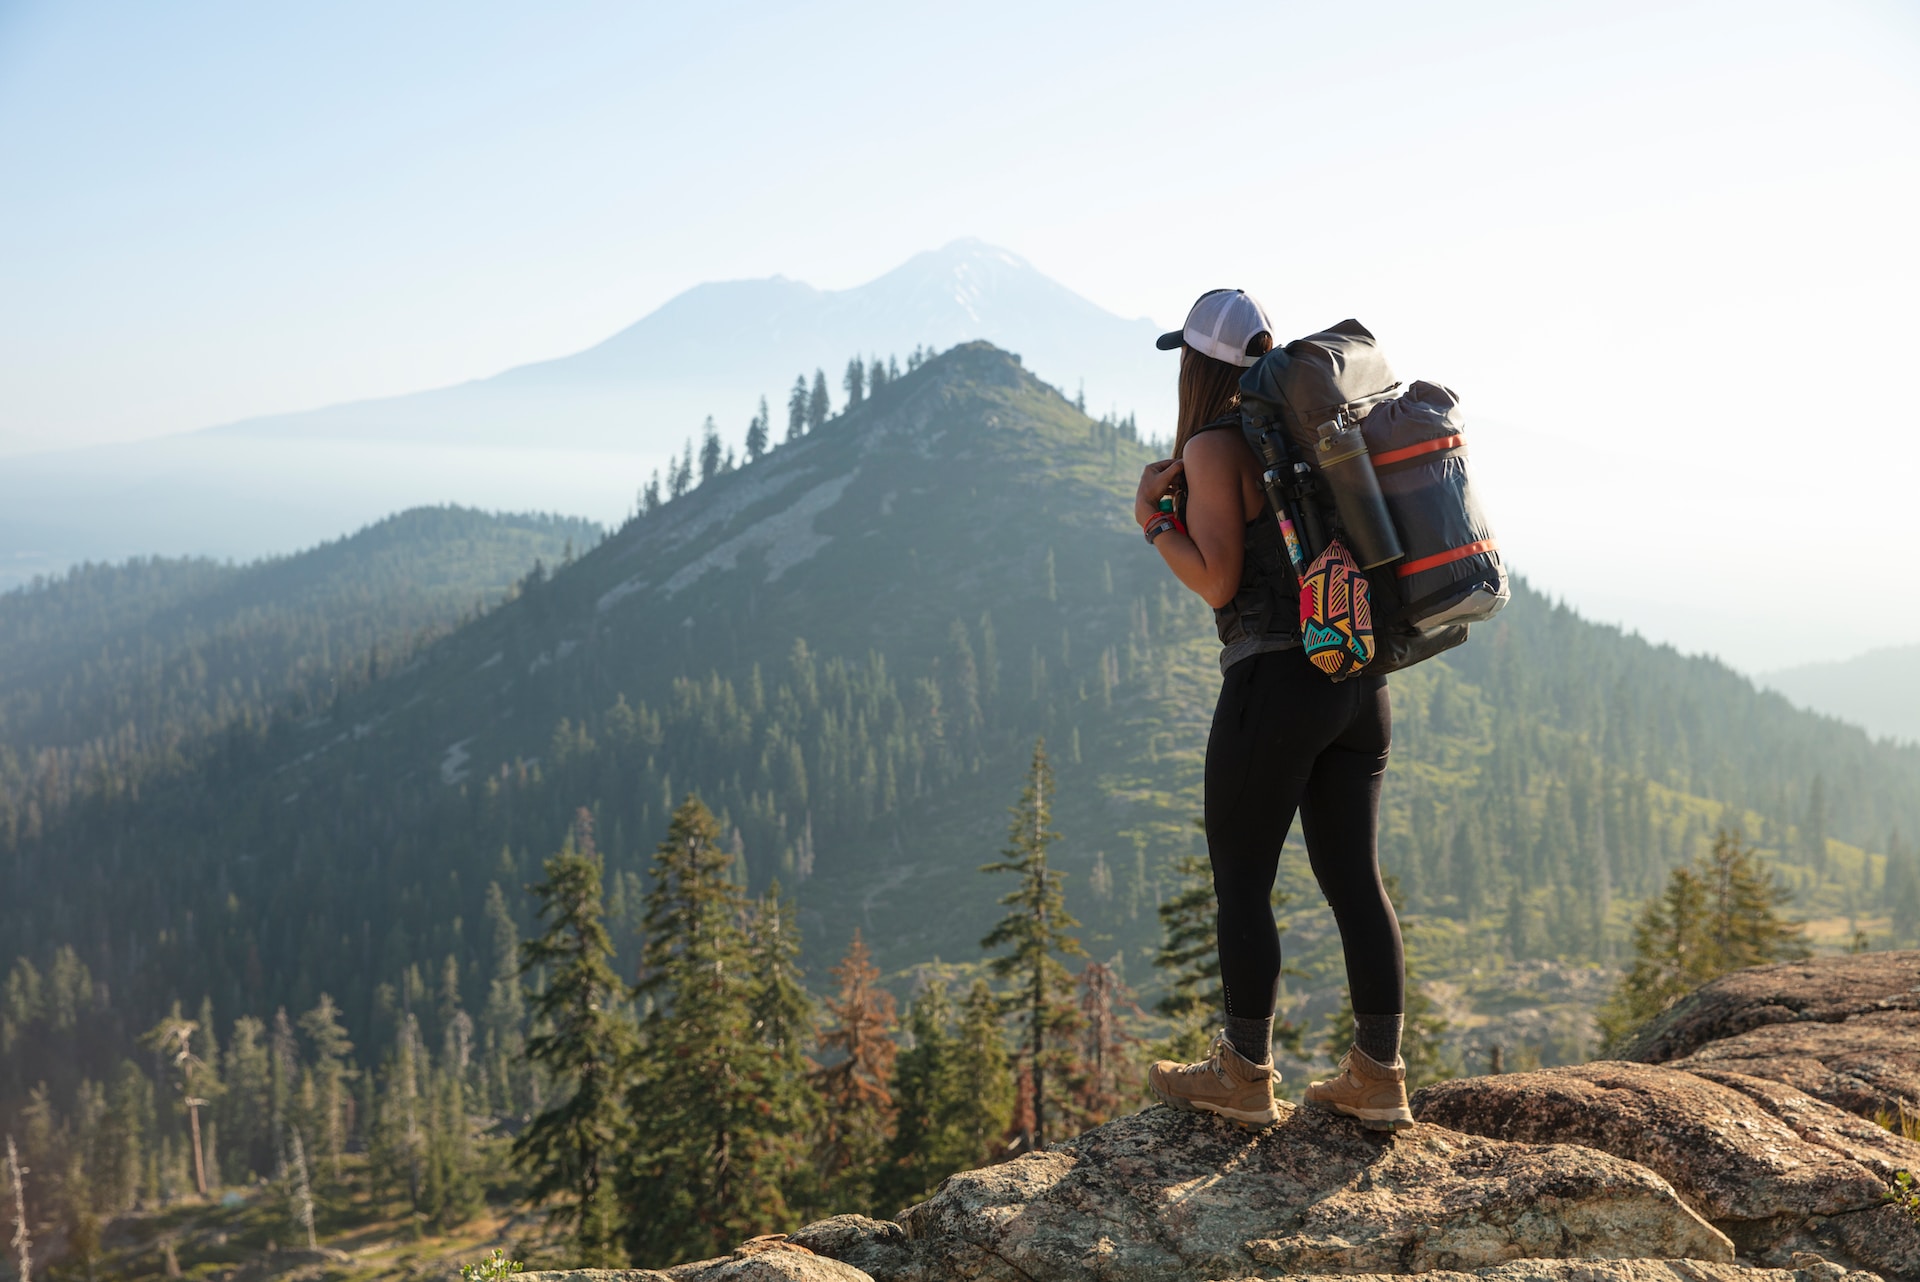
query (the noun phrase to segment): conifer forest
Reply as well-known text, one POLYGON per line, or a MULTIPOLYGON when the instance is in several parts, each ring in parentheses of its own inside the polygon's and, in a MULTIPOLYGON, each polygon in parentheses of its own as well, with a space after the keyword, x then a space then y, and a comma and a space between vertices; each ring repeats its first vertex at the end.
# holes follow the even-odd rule
MULTIPOLYGON (((271 1242, 316 1250, 356 1233, 495 1245, 533 1263, 667 1266, 836 1212, 893 1214, 955 1172, 1035 1149, 1142 1106, 1146 1062, 1201 1054, 1221 1015, 1199 781, 1218 673, 1211 616, 1144 548, 1128 513, 1140 467, 1166 446, 1038 381, 1009 353, 977 343, 801 373, 762 401, 735 450, 710 419, 662 477, 636 478, 633 515, 615 531, 568 520, 422 508, 302 554, 240 566, 162 559, 83 567, 0 598, 0 1127, 11 1139, 1 1214, 58 1277, 201 1275, 271 1242)), ((1394 733, 1380 850, 1408 939, 1410 1073, 1416 1080, 1591 1057, 1706 978, 1759 960, 1920 943, 1920 751, 1792 707, 1726 667, 1596 623, 1521 583, 1510 606, 1461 648, 1390 678, 1394 733)), ((1340 1053, 1351 1025, 1338 941, 1293 832, 1273 897, 1287 960, 1277 1048, 1288 1094, 1340 1053)))

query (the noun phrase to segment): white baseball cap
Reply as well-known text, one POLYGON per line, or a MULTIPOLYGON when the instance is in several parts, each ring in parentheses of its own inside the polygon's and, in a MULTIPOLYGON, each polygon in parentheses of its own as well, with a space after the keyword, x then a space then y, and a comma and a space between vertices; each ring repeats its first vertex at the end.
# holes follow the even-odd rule
POLYGON ((1251 367, 1261 354, 1253 350, 1257 338, 1264 333, 1271 339, 1271 327, 1263 306, 1251 295, 1238 289, 1215 289, 1201 295, 1190 310, 1182 329, 1161 335, 1156 342, 1157 349, 1168 351, 1184 345, 1205 355, 1236 366, 1251 367))

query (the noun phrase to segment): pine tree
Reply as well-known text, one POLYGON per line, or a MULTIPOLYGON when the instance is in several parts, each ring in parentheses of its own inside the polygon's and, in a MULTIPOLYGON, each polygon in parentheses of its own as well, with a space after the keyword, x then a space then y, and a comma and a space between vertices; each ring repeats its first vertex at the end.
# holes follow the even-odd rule
POLYGON ((808 387, 805 375, 797 375, 795 384, 790 394, 788 404, 788 427, 786 439, 788 443, 796 442, 804 435, 807 429, 809 401, 808 387))
POLYGON ((1048 866, 1047 851, 1059 835, 1050 829, 1052 776, 1042 739, 1036 745, 1019 804, 1013 808, 1008 843, 999 860, 982 866, 982 872, 1009 872, 1019 877, 1019 886, 999 900, 1010 910, 982 941, 983 949, 1011 948, 988 962, 993 974, 1015 981, 1014 990, 1005 1000, 1005 1009, 1018 1013, 1022 1029, 1022 1069, 1032 1084, 1033 1124, 1028 1146, 1037 1150, 1047 1147, 1048 1120, 1065 1112, 1076 1061, 1073 1040, 1081 1025, 1070 974, 1058 957, 1086 955, 1070 930, 1080 924, 1066 912, 1063 889, 1064 875, 1048 866))
POLYGON ((517 1088, 524 1082, 524 1071, 521 1067, 525 1012, 520 979, 519 935, 498 882, 490 882, 484 909, 488 926, 492 970, 482 1022, 482 1038, 490 1054, 489 1074, 502 1111, 515 1112, 520 1095, 517 1088))
POLYGON ((953 1012, 945 984, 937 978, 929 981, 910 1003, 907 1022, 910 1044, 898 1054, 890 1090, 895 1108, 895 1128, 888 1150, 888 1159, 874 1179, 874 1202, 880 1211, 922 1200, 944 1176, 978 1159, 957 1125, 956 1102, 969 1085, 958 1077, 957 1041, 952 1028, 953 1012))
POLYGON ((876 355, 872 359, 868 368, 868 386, 870 395, 878 393, 886 384, 888 380, 888 370, 884 362, 876 355))
POLYGON ((1829 870, 1828 834, 1829 817, 1826 786, 1823 775, 1816 774, 1809 788, 1808 800, 1800 830, 1804 858, 1820 878, 1826 878, 1829 870))
POLYGON ((963 1167, 1000 1158, 999 1138, 1007 1132, 1014 1106, 1014 1079, 1002 1024, 1002 1003, 985 979, 975 979, 962 1005, 955 1057, 957 1077, 963 1088, 954 1104, 951 1124, 955 1133, 956 1151, 964 1153, 963 1167))
POLYGON ((1521 881, 1517 879, 1511 882, 1502 925, 1502 941, 1509 959, 1515 961, 1531 958, 1535 955, 1535 934, 1532 927, 1533 911, 1528 902, 1521 881))
POLYGON ((1124 1015, 1127 1009, 1140 1013, 1124 983, 1110 966, 1091 961, 1078 976, 1080 1020, 1079 1075, 1074 1087, 1073 1112, 1081 1126, 1098 1125, 1120 1114, 1139 1091, 1132 1050, 1140 1041, 1125 1026, 1124 1015))
POLYGON ((1721 829, 1710 853, 1691 866, 1673 869, 1661 897, 1647 904, 1635 929, 1633 966, 1599 1011, 1598 1019, 1608 1051, 1618 1049, 1639 1025, 1697 987, 1732 970, 1805 955, 1800 924, 1783 919, 1779 911, 1791 895, 1760 863, 1757 855, 1738 833, 1721 829))
POLYGON ((704 422, 699 457, 699 469, 700 483, 705 484, 721 471, 722 445, 712 416, 708 416, 704 422))
POLYGON ((793 1167, 795 1138, 762 1112, 778 1065, 757 1046, 753 1024, 757 987, 750 971, 744 895, 730 876, 731 857, 721 844, 719 822, 697 798, 689 796, 671 817, 668 834, 656 849, 644 920, 645 940, 635 995, 648 1003, 637 1070, 628 1098, 635 1130, 623 1176, 623 1203, 646 1211, 627 1220, 625 1240, 632 1257, 663 1263, 718 1254, 737 1241, 790 1221, 782 1176, 793 1167))
POLYGON ((582 808, 561 851, 543 862, 544 879, 531 888, 547 929, 521 946, 521 974, 544 970, 547 985, 532 1000, 536 1031, 526 1042, 526 1057, 564 1090, 513 1142, 513 1159, 528 1179, 527 1199, 534 1204, 558 1198, 557 1219, 571 1230, 580 1264, 612 1263, 615 1226, 611 1167, 625 1147, 628 1129, 622 1109, 622 1092, 634 1042, 631 1020, 620 1004, 622 987, 611 966, 612 949, 602 919, 603 864, 592 839, 591 816, 582 808))
POLYGON ((894 1107, 889 1088, 897 1049, 890 1038, 896 1011, 892 996, 878 986, 879 975, 857 929, 845 956, 831 972, 838 982, 838 994, 825 1002, 832 1023, 819 1038, 823 1054, 838 1057, 814 1074, 825 1118, 819 1167, 828 1184, 829 1203, 837 1209, 865 1213, 870 1209, 873 1173, 880 1162, 892 1127, 894 1107))
POLYGON ((865 397, 866 369, 861 359, 856 355, 850 359, 843 375, 843 388, 847 394, 846 409, 851 410, 857 407, 865 397))
POLYGON ((155 1110, 152 1083, 134 1062, 122 1060, 115 1070, 107 1092, 107 1108, 97 1148, 96 1176, 99 1182, 100 1205, 110 1213, 133 1209, 141 1195, 155 1110))
POLYGON ((1485 906, 1487 872, 1484 846, 1477 816, 1470 814, 1462 817, 1456 827, 1450 854, 1450 871, 1453 882, 1453 890, 1460 914, 1469 921, 1476 920, 1485 906))
MULTIPOLYGON (((1190 1062, 1204 1057, 1223 1010, 1217 940, 1217 907, 1209 862, 1205 854, 1186 853, 1173 860, 1176 889, 1156 910, 1162 925, 1162 941, 1153 958, 1155 967, 1166 973, 1168 987, 1154 1008, 1172 1022, 1172 1035, 1159 1047, 1168 1058, 1190 1062)), ((1273 1034, 1280 1043, 1300 1055, 1305 1030, 1291 1021, 1277 1021, 1273 1034)), ((1293 896, 1276 885, 1271 894, 1271 905, 1276 912, 1291 902, 1293 896)), ((1300 973, 1291 967, 1283 967, 1283 976, 1300 973)))
POLYGON ((218 1111, 228 1162, 226 1176, 229 1183, 244 1183, 249 1172, 264 1173, 272 1169, 271 1132, 271 1075, 263 1023, 255 1017, 243 1016, 234 1021, 225 1054, 225 1077, 228 1089, 218 1111))
MULTIPOLYGON (((747 927, 747 970, 752 979, 749 1001, 750 1026, 765 1067, 762 1107, 765 1123, 772 1130, 796 1137, 814 1132, 818 1125, 822 1105, 810 1078, 815 1066, 806 1053, 815 1036, 815 1009, 799 966, 800 938, 793 901, 783 899, 776 881, 750 909, 747 927)), ((804 1165, 805 1148, 797 1142, 771 1149, 768 1159, 775 1178, 793 1190, 795 1201, 818 1201, 815 1173, 804 1165)))
POLYGON ((1905 848, 1896 830, 1888 837, 1886 872, 1883 898, 1890 912, 1892 934, 1896 943, 1911 944, 1920 933, 1920 873, 1915 854, 1905 848))
POLYGON ((831 413, 831 407, 827 382, 823 370, 817 369, 812 384, 807 406, 807 429, 809 433, 816 431, 826 422, 831 413))
POLYGON ((1208 860, 1203 854, 1187 853, 1174 860, 1177 890, 1157 907, 1162 927, 1162 941, 1154 956, 1154 965, 1168 974, 1168 988, 1154 1008, 1173 1023, 1173 1034, 1163 1049, 1173 1060, 1192 1061, 1203 1057, 1223 1001, 1217 943, 1217 907, 1208 860))
POLYGON ((354 1047, 340 1019, 340 1012, 330 996, 322 992, 314 1008, 300 1017, 299 1027, 306 1034, 313 1054, 313 1069, 319 1092, 316 1138, 319 1142, 319 1153, 328 1159, 332 1182, 337 1186, 341 1179, 341 1158, 347 1147, 347 1131, 350 1096, 347 1083, 357 1075, 348 1064, 354 1047))
POLYGON ((678 498, 690 491, 693 486, 694 468, 694 449, 692 440, 689 436, 684 445, 682 455, 670 471, 669 481, 671 497, 678 498))
POLYGON ((1717 974, 1808 955, 1801 924, 1782 918, 1780 911, 1791 899, 1791 893, 1762 865, 1755 850, 1746 843, 1739 832, 1721 829, 1701 870, 1708 898, 1708 950, 1717 974))
MULTIPOLYGON (((368 1128, 368 1172, 372 1200, 377 1206, 398 1194, 405 1197, 410 1211, 418 1209, 424 1175, 425 1133, 420 1112, 421 1079, 425 1071, 415 1017, 409 1012, 400 1016, 394 1039, 378 1074, 378 1084, 368 1128)), ((286 1146, 283 1138, 276 1152, 278 1177, 285 1177, 286 1146)))
POLYGON ((427 1152, 428 1192, 422 1210, 442 1232, 471 1220, 485 1205, 468 1120, 467 1091, 459 1073, 447 1067, 433 1075, 427 1152))
POLYGON ((758 459, 766 453, 769 446, 770 434, 770 413, 765 395, 760 398, 758 412, 751 421, 745 439, 745 449, 747 457, 750 462, 758 459))

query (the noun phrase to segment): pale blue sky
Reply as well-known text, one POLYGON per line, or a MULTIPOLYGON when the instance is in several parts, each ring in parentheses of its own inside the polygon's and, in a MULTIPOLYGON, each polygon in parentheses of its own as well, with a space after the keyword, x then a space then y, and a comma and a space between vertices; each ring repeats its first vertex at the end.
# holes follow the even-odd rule
POLYGON ((1112 310, 1174 322, 1197 289, 1232 279, 1260 292, 1286 328, 1357 312, 1413 355, 1511 413, 1566 382, 1565 350, 1637 360, 1651 321, 1688 314, 1716 374, 1736 382, 1778 367, 1770 345, 1848 314, 1869 329, 1865 363, 1911 359, 1920 29, 1913 4, 1048 5, 754 4, 117 4, 0 0, 0 454, 182 430, 250 415, 446 383, 586 346, 699 280, 782 273, 828 287, 852 285, 958 235, 994 241, 1112 310))

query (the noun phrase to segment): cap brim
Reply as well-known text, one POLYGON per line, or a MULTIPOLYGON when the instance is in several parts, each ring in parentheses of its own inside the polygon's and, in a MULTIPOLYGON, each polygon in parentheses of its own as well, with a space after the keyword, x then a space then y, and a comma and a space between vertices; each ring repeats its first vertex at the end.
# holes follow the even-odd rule
POLYGON ((1156 348, 1165 351, 1181 347, 1184 343, 1184 333, 1181 329, 1162 334, 1156 341, 1156 348))

